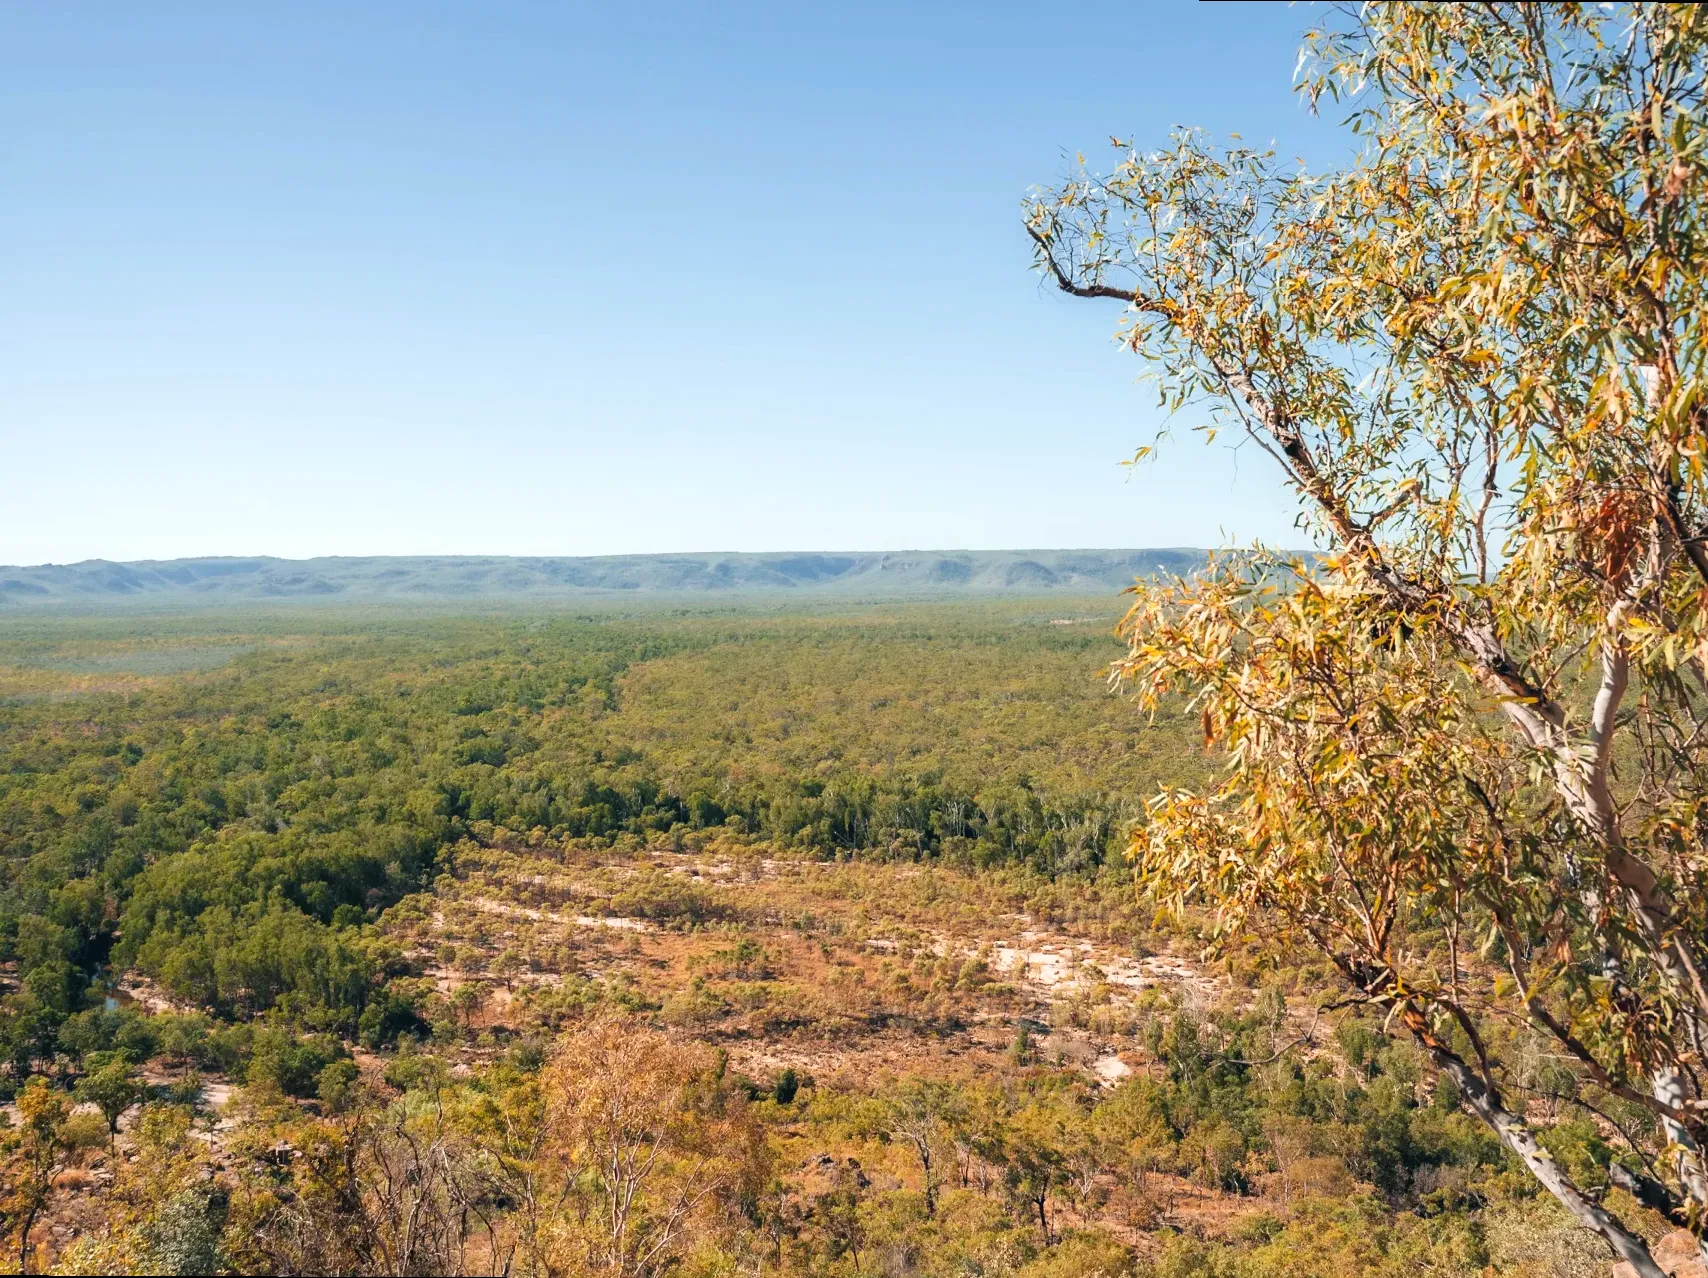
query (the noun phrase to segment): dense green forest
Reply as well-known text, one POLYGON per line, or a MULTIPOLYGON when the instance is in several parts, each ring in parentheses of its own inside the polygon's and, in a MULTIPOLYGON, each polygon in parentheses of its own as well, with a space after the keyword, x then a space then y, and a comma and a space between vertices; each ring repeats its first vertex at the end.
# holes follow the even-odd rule
POLYGON ((727 826, 818 857, 865 854, 968 865, 1026 864, 1048 874, 1093 869, 1108 860, 1135 775, 1181 759, 1174 736, 1124 713, 1098 682, 1098 665, 1114 652, 1106 616, 1069 623, 1010 604, 961 611, 933 606, 826 617, 671 614, 484 621, 386 617, 337 619, 331 633, 291 634, 291 618, 223 619, 218 634, 167 621, 145 639, 105 622, 15 622, 6 632, 0 811, 0 956, 17 962, 21 984, 4 1025, 12 1086, 52 1052, 55 1029, 104 970, 138 968, 178 995, 229 1014, 262 1012, 280 1002, 325 1028, 354 1031, 387 967, 360 929, 439 872, 443 851, 479 820, 556 839, 642 837, 727 826))

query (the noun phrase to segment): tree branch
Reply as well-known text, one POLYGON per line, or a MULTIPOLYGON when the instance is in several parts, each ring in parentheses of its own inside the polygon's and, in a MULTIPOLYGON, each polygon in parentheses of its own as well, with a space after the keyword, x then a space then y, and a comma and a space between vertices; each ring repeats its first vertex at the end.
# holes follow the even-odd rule
POLYGON ((1523 1161, 1529 1171, 1581 1225, 1602 1237, 1624 1261, 1632 1266, 1639 1278, 1667 1278, 1642 1239, 1598 1203, 1591 1201, 1566 1175, 1549 1152, 1538 1143, 1523 1119, 1506 1109, 1498 1093, 1485 1085, 1481 1077, 1446 1043, 1433 1033, 1424 1014, 1411 1002, 1400 1005, 1400 1020, 1418 1043, 1459 1087, 1462 1103, 1487 1124, 1506 1147, 1523 1161))

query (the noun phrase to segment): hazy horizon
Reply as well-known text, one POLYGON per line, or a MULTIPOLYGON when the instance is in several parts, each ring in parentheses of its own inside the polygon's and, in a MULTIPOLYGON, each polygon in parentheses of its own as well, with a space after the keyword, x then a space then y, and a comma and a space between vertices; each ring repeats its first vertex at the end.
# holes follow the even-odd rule
POLYGON ((423 560, 647 559, 681 557, 740 557, 759 558, 790 555, 853 556, 1060 553, 1112 554, 1145 552, 1155 550, 1208 552, 1219 548, 1181 544, 1176 545, 1136 546, 885 546, 866 548, 847 546, 809 548, 786 546, 747 550, 714 547, 641 551, 617 551, 595 554, 520 554, 452 551, 369 554, 334 552, 313 555, 225 552, 125 559, 98 554, 75 560, 45 560, 35 563, 0 563, 0 569, 67 567, 96 563, 124 565, 166 563, 268 560, 289 563, 303 563, 321 560, 367 560, 390 559, 423 560))

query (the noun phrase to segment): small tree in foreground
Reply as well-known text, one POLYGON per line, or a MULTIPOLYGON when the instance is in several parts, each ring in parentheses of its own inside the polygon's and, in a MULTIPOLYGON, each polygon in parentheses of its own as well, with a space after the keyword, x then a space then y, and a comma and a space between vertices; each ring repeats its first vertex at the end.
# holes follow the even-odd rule
POLYGON ((17 1237, 18 1273, 28 1273, 32 1247, 31 1234, 51 1195, 53 1173, 64 1147, 63 1130, 71 1109, 70 1101, 64 1094, 51 1088, 42 1077, 31 1078, 16 1099, 19 1121, 15 1130, 5 1131, 0 1139, 0 1218, 5 1224, 8 1239, 15 1229, 17 1237))
POLYGON ((1120 339, 1156 369, 1167 407, 1207 406, 1208 429, 1239 428, 1281 468, 1325 553, 1309 562, 1259 552, 1221 557, 1195 579, 1138 588, 1117 673, 1146 706, 1185 693, 1231 764, 1219 788, 1158 796, 1132 847, 1146 885, 1172 903, 1209 902, 1228 934, 1260 918, 1328 954, 1352 991, 1425 1049, 1460 1097, 1573 1215, 1647 1278, 1661 1273, 1640 1237, 1603 1202, 1606 1185, 1573 1181, 1524 1118, 1535 1094, 1604 1114, 1625 1145, 1604 1176, 1700 1234, 1708 1201, 1708 1095, 1702 1077, 1708 965, 1708 520, 1704 513, 1708 407, 1703 148, 1708 15, 1688 5, 1365 5, 1307 37, 1305 91, 1313 103, 1346 102, 1365 150, 1346 171, 1312 178, 1251 149, 1215 150, 1188 133, 1154 154, 1128 150, 1108 177, 1085 172, 1030 201, 1026 221, 1045 275, 1070 294, 1125 303, 1120 339), (1515 1033, 1572 1062, 1571 1076, 1542 1085, 1512 1064, 1527 1054, 1515 1033))
POLYGON ((117 1058, 93 1071, 78 1083, 74 1097, 81 1102, 93 1103, 100 1112, 108 1128, 110 1148, 116 1137, 121 1117, 132 1106, 144 1097, 147 1089, 133 1076, 129 1065, 121 1058, 117 1058))
POLYGON ((720 1236, 744 1203, 752 1204, 769 1172, 764 1138, 708 1055, 636 1022, 603 1018, 569 1033, 542 1077, 545 1135, 537 1163, 563 1179, 558 1208, 536 1247, 547 1272, 647 1278, 673 1270, 696 1242, 720 1236))

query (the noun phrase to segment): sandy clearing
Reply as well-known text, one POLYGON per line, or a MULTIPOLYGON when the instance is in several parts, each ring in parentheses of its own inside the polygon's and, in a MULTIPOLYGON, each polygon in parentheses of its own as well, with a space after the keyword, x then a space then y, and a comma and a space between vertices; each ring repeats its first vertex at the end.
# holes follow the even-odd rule
MULTIPOLYGON (((501 902, 482 897, 460 898, 457 903, 489 914, 584 927, 597 927, 642 932, 654 931, 654 925, 644 920, 625 917, 569 915, 501 902)), ((442 911, 434 914, 434 926, 443 926, 445 919, 442 911)))

